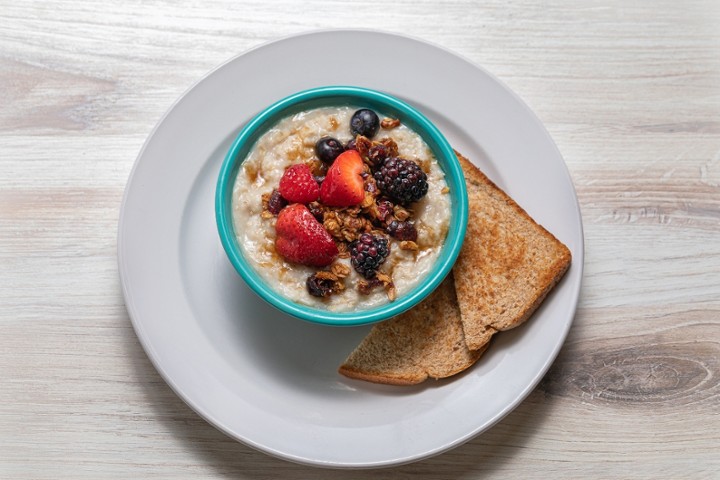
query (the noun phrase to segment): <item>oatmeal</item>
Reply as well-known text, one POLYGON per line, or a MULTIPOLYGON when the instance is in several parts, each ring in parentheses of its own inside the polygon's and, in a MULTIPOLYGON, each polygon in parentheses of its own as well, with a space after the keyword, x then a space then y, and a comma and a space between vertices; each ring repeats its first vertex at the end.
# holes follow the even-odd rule
POLYGON ((437 259, 449 228, 451 202, 443 172, 431 151, 420 136, 397 119, 384 116, 381 122, 372 111, 350 107, 327 107, 302 112, 283 119, 259 138, 240 168, 234 184, 232 202, 233 222, 243 254, 267 284, 280 294, 298 303, 334 311, 349 311, 380 306, 408 292, 424 279, 437 259))

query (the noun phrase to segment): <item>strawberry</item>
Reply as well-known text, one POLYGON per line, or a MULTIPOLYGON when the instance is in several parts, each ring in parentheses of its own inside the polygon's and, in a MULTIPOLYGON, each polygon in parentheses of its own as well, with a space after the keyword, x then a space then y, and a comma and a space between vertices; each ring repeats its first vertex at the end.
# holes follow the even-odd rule
POLYGON ((295 203, 286 207, 279 213, 276 225, 276 235, 275 246, 276 252, 288 261, 314 267, 323 267, 332 263, 339 253, 336 245, 331 236, 324 227, 310 212, 307 207, 301 204, 295 203))
POLYGON ((364 198, 364 183, 361 175, 364 165, 360 154, 355 150, 347 150, 338 156, 328 170, 325 179, 320 187, 320 201, 324 204, 330 206, 342 207, 353 206, 361 203, 364 198))
POLYGON ((280 195, 290 203, 299 203, 306 204, 318 200, 320 188, 310 169, 306 164, 295 164, 286 169, 279 183, 279 189, 280 195))

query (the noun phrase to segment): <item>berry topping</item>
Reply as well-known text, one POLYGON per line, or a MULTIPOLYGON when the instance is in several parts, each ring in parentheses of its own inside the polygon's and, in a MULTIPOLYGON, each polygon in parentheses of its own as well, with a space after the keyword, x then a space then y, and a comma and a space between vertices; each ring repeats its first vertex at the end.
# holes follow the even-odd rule
POLYGON ((357 272, 366 278, 374 278, 378 269, 382 265, 389 254, 390 250, 388 239, 384 236, 367 233, 363 233, 357 240, 353 241, 350 245, 351 264, 357 272))
POLYGON ((376 202, 376 219, 383 223, 389 220, 392 216, 394 209, 394 205, 390 201, 382 199, 376 202))
POLYGON ((388 196, 401 204, 406 205, 419 200, 427 194, 428 188, 427 177, 418 164, 412 161, 395 157, 386 160, 382 166, 374 175, 377 185, 382 192, 388 196))
POLYGON ((356 111, 351 118, 350 125, 351 132, 355 135, 362 135, 366 137, 371 138, 375 136, 379 130, 380 124, 379 118, 376 113, 369 109, 361 109, 356 111))
POLYGON ((311 203, 307 205, 307 207, 311 214, 321 223, 323 222, 324 216, 324 211, 320 204, 317 202, 311 202, 311 203))
POLYGON ((323 267, 332 263, 339 253, 337 246, 330 235, 320 222, 319 223, 306 206, 299 204, 292 204, 283 209, 277 217, 275 248, 278 254, 288 261, 308 266, 323 267))
POLYGON ((372 141, 367 150, 367 159, 370 165, 375 169, 379 168, 384 164, 385 160, 391 157, 396 157, 398 154, 398 147, 395 141, 389 138, 386 138, 378 142, 372 141))
POLYGON ((267 208, 270 213, 274 215, 278 215, 283 208, 287 205, 287 201, 280 193, 277 189, 273 189, 273 190, 269 198, 267 208))
POLYGON ((376 168, 382 166, 382 165, 388 157, 388 150, 386 146, 382 144, 375 144, 369 149, 368 154, 368 159, 372 167, 376 168))
POLYGON ((417 231, 413 223, 407 221, 403 221, 393 220, 388 225, 386 229, 387 233, 393 237, 399 240, 404 241, 411 241, 415 242, 417 239, 417 231))
POLYGON ((316 275, 312 275, 307 278, 306 282, 306 286, 310 295, 323 298, 328 297, 333 294, 333 288, 335 282, 329 279, 320 278, 316 275))
POLYGON ((351 138, 353 139, 349 140, 345 146, 345 150, 357 150, 356 142, 356 138, 351 138))
POLYGON ((306 204, 314 201, 318 199, 320 192, 320 188, 309 167, 304 164, 297 164, 289 167, 284 173, 279 184, 279 192, 289 203, 299 203, 306 204))
POLYGON ((320 188, 320 201, 327 206, 344 207, 358 205, 364 198, 364 182, 362 176, 364 165, 362 159, 357 151, 350 150, 340 154, 330 167, 320 188))
POLYGON ((341 142, 334 138, 327 136, 318 139, 315 145, 315 152, 318 158, 324 163, 329 164, 333 162, 345 149, 341 142))

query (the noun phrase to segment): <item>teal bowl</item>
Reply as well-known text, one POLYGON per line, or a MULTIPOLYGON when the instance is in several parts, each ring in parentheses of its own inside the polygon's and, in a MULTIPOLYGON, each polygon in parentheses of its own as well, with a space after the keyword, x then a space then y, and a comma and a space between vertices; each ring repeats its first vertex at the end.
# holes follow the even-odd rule
POLYGON ((466 231, 468 215, 468 203, 466 186, 462 170, 451 146, 438 129, 421 113, 403 101, 382 92, 351 86, 330 86, 306 90, 289 96, 271 105, 254 117, 240 132, 228 152, 221 167, 217 184, 215 202, 217 228, 224 249, 233 266, 251 289, 263 299, 283 312, 304 320, 325 325, 346 326, 369 324, 387 319, 406 311, 421 301, 435 289, 449 273, 460 251, 466 231), (347 312, 335 312, 299 304, 276 292, 255 270, 246 260, 238 243, 235 228, 233 224, 231 202, 234 182, 242 163, 256 142, 266 131, 283 118, 305 110, 322 107, 346 105, 373 109, 382 115, 396 118, 420 135, 433 152, 445 175, 451 201, 451 219, 446 239, 438 258, 424 280, 407 293, 384 305, 347 312))

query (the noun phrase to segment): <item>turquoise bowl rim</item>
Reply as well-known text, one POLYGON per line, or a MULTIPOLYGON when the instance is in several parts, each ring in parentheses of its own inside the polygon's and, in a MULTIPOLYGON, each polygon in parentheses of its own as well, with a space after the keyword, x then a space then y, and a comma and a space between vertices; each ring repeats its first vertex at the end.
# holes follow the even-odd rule
POLYGON ((263 299, 280 310, 295 317, 318 324, 341 326, 353 326, 374 323, 393 317, 413 307, 433 291, 451 271, 462 246, 467 228, 468 210, 467 190, 462 169, 452 147, 436 126, 417 110, 405 102, 383 92, 355 86, 326 86, 301 91, 277 101, 255 116, 240 131, 225 157, 220 170, 216 187, 215 206, 217 228, 224 249, 233 266, 251 289, 263 299), (270 127, 283 118, 303 110, 325 106, 339 106, 343 105, 371 108, 383 114, 397 117, 420 135, 432 150, 445 174, 451 197, 451 219, 444 246, 437 260, 424 279, 409 292, 394 301, 371 309, 346 312, 334 312, 299 304, 283 296, 271 288, 245 259, 237 242, 232 219, 231 199, 235 178, 244 158, 260 136, 270 127))

